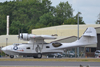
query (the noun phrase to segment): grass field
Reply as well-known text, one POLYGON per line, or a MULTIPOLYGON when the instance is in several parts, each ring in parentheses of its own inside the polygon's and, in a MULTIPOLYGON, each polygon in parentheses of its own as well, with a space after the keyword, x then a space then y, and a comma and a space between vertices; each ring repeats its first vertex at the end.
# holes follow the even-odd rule
POLYGON ((100 62, 100 58, 47 58, 49 59, 45 58, 40 59, 28 58, 18 58, 14 59, 6 58, 0 58, 0 61, 69 61, 78 62, 76 61, 80 62, 78 61, 85 62, 100 62))

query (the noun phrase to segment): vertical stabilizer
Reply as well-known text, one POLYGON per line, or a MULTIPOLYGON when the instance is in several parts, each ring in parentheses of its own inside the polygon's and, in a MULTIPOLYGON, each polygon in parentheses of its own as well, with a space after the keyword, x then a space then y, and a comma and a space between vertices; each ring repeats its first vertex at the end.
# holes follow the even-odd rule
POLYGON ((96 44, 97 42, 97 35, 96 30, 92 27, 88 27, 82 36, 77 42, 79 43, 88 44, 96 44))

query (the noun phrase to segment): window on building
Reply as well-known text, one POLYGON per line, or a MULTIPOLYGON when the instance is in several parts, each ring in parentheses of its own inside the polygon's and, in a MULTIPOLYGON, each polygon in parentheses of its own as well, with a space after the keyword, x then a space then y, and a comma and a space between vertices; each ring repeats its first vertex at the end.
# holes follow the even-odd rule
POLYGON ((91 48, 91 52, 95 52, 96 50, 96 48, 91 48))
POLYGON ((86 48, 86 52, 90 52, 89 48, 86 48))

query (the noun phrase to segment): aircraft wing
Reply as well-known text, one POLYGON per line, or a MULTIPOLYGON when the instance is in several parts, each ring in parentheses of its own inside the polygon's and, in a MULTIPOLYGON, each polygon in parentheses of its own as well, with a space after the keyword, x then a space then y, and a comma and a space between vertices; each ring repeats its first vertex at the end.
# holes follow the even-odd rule
POLYGON ((34 42, 37 44, 41 44, 40 45, 47 43, 43 40, 46 39, 56 39, 56 37, 47 35, 33 35, 35 36, 31 36, 30 39, 31 43, 34 42))
POLYGON ((30 38, 35 39, 56 39, 56 37, 48 35, 33 35, 35 36, 31 36, 30 38))

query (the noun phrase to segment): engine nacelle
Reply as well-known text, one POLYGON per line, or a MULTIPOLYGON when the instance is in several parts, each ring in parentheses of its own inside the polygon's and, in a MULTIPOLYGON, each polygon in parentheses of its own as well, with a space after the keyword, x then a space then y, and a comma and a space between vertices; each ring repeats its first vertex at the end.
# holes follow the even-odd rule
POLYGON ((21 34, 17 37, 23 40, 28 41, 30 40, 30 34, 26 33, 19 33, 21 34))
POLYGON ((42 39, 40 40, 49 39, 56 39, 56 37, 48 35, 37 35, 25 33, 20 33, 18 37, 18 38, 23 40, 28 41, 31 39, 40 39, 38 40, 42 39))

